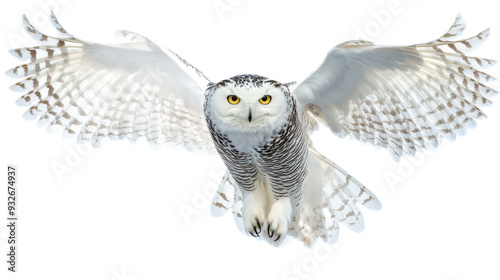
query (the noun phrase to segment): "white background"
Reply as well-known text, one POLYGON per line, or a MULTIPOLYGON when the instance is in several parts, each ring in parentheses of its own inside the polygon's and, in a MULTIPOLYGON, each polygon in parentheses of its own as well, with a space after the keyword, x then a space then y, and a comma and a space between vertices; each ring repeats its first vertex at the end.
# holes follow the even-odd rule
MULTIPOLYGON (((499 103, 485 109, 488 119, 478 122, 478 127, 452 143, 446 141, 434 152, 422 155, 415 161, 394 162, 387 151, 375 149, 352 140, 338 139, 325 130, 317 134, 318 148, 376 193, 383 203, 383 210, 375 212, 363 209, 367 229, 358 235, 342 227, 338 245, 328 250, 321 246, 308 249, 296 241, 278 249, 244 236, 237 230, 230 214, 220 218, 211 217, 207 201, 212 197, 210 191, 223 168, 219 158, 166 148, 154 151, 143 141, 136 143, 105 141, 99 149, 87 151, 76 145, 74 139, 65 140, 58 134, 49 134, 21 117, 25 109, 13 104, 20 94, 6 90, 13 80, 0 74, 1 170, 10 162, 19 168, 18 187, 19 191, 18 274, 6 273, 6 219, 0 225, 0 279, 98 279, 115 280, 138 279, 348 279, 421 279, 432 280, 499 279, 500 247, 500 186, 499 103), (69 169, 60 180, 53 168, 63 165, 69 169), (191 209, 190 215, 182 214, 181 209, 191 209)), ((1 69, 5 70, 19 63, 6 52, 10 48, 34 45, 21 31, 21 16, 24 12, 44 31, 54 34, 44 16, 47 5, 56 10, 59 20, 68 31, 85 40, 101 42, 114 42, 114 30, 127 29, 149 36, 177 52, 215 81, 237 74, 256 73, 284 82, 303 79, 317 67, 331 47, 360 36, 380 44, 409 44, 431 41, 446 31, 460 11, 469 25, 465 35, 472 35, 488 27, 492 28, 492 38, 473 55, 497 59, 500 42, 500 24, 497 7, 493 1, 263 1, 230 0, 211 1, 106 1, 36 0, 32 1, 3 1, 0 8, 0 53, 1 69), (214 4, 230 7, 226 12, 214 8, 214 4)), ((6 217, 6 188, 1 190, 0 217, 6 217)), ((498 66, 487 70, 499 78, 498 66)))

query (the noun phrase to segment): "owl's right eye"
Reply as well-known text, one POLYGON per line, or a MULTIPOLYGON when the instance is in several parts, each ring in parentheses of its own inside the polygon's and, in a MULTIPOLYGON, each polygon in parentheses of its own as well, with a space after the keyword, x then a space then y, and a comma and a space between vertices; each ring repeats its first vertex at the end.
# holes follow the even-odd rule
POLYGON ((239 103, 240 102, 240 98, 235 95, 229 95, 227 98, 227 99, 229 103, 234 105, 239 103))

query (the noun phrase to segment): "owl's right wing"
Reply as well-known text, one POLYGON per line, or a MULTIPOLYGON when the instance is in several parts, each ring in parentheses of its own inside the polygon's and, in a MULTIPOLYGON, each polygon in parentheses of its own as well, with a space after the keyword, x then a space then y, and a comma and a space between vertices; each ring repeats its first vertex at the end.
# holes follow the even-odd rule
POLYGON ((444 139, 454 140, 457 135, 464 135, 467 130, 475 126, 475 119, 486 117, 478 107, 488 105, 492 102, 487 99, 498 92, 484 84, 496 80, 481 70, 494 64, 493 60, 469 56, 465 54, 477 47, 489 37, 489 29, 464 40, 457 40, 465 28, 465 24, 459 14, 450 30, 438 39, 427 43, 405 46, 377 46, 370 42, 362 41, 352 41, 341 44, 331 50, 320 67, 298 86, 292 93, 305 113, 306 126, 313 126, 317 122, 325 122, 335 134, 342 137, 349 135, 359 140, 388 149, 394 158, 398 159, 404 154, 414 155, 417 150, 436 146, 444 139))
POLYGON ((102 138, 120 139, 127 138, 134 141, 143 135, 153 145, 165 144, 182 145, 186 148, 213 151, 213 144, 204 119, 203 108, 203 91, 197 83, 186 71, 192 71, 208 81, 203 74, 168 49, 164 49, 145 37, 126 31, 120 33, 129 40, 121 44, 107 45, 88 42, 78 39, 66 31, 52 13, 51 20, 60 37, 53 37, 43 34, 33 27, 24 15, 24 27, 25 31, 39 42, 39 46, 15 49, 11 50, 11 54, 23 61, 29 61, 8 71, 7 75, 25 79, 10 87, 15 91, 27 92, 16 102, 22 106, 30 106, 23 117, 30 119, 38 119, 39 125, 60 126, 64 127, 64 135, 78 135, 78 141, 91 141, 94 146, 98 146, 102 138))

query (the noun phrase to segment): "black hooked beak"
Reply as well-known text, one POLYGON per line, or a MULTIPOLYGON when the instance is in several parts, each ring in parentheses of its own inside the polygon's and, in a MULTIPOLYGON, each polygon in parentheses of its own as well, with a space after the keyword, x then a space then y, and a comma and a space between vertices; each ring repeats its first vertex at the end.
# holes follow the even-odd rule
POLYGON ((251 122, 252 118, 252 114, 251 109, 249 110, 248 121, 251 122))

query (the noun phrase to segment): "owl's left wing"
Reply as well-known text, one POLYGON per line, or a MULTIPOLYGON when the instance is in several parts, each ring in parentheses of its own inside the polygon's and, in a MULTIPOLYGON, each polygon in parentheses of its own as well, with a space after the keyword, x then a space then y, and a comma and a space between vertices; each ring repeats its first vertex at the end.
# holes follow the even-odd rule
POLYGON ((25 92, 16 103, 22 106, 30 106, 23 117, 30 119, 38 119, 39 125, 62 126, 66 136, 78 134, 78 141, 92 141, 93 146, 98 146, 102 138, 121 139, 125 138, 134 141, 143 136, 153 145, 168 144, 213 151, 213 144, 204 119, 203 108, 203 91, 198 84, 186 71, 192 71, 206 79, 204 75, 168 49, 164 49, 145 37, 130 32, 122 31, 122 35, 128 40, 119 44, 99 44, 85 41, 77 38, 67 32, 52 13, 51 20, 60 37, 51 37, 40 32, 31 25, 24 15, 24 30, 39 42, 38 46, 10 50, 11 54, 22 61, 29 61, 6 72, 9 76, 24 79, 10 87, 15 91, 25 92))
POLYGON ((475 119, 486 117, 478 107, 492 103, 487 99, 498 92, 484 84, 495 79, 479 69, 493 65, 495 61, 466 55, 489 37, 488 29, 468 39, 456 40, 466 27, 459 14, 452 27, 439 39, 427 43, 408 46, 377 46, 367 41, 350 41, 339 45, 331 50, 321 66, 297 87, 293 92, 308 120, 312 119, 325 122, 337 136, 353 135, 358 140, 388 149, 396 160, 403 154, 414 155, 417 150, 437 146, 443 138, 453 140, 458 135, 465 135, 466 129, 475 127, 475 119))

